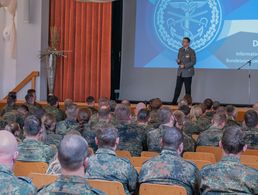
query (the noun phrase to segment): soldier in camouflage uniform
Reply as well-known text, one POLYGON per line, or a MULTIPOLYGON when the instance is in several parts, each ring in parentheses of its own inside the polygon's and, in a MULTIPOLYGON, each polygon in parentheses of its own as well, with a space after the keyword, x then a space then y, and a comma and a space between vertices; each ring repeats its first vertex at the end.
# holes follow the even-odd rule
POLYGON ((84 171, 87 167, 88 161, 87 157, 88 145, 86 141, 81 136, 75 135, 66 135, 62 141, 61 140, 60 146, 58 150, 58 158, 62 168, 62 175, 59 176, 55 182, 47 186, 40 190, 38 194, 46 195, 47 194, 77 194, 92 195, 105 194, 98 190, 91 187, 87 182, 84 177, 85 174, 84 171))
POLYGON ((63 121, 58 122, 57 125, 56 129, 56 133, 61 135, 63 136, 68 132, 71 130, 75 129, 79 127, 79 123, 77 121, 77 106, 75 104, 71 104, 67 107, 66 112, 67 118, 63 121))
POLYGON ((44 143, 48 145, 56 145, 54 146, 58 147, 62 139, 62 136, 58 134, 56 134, 56 120, 54 115, 50 113, 48 113, 44 115, 41 120, 42 122, 42 124, 45 129, 45 138, 44 143))
POLYGON ((25 138, 22 143, 20 143, 18 147, 19 153, 17 160, 21 161, 36 162, 49 162, 54 156, 56 152, 56 147, 54 146, 49 146, 42 143, 42 136, 43 130, 41 125, 41 121, 39 120, 34 116, 29 116, 25 119, 24 126, 25 138))
POLYGON ((16 101, 17 97, 16 96, 16 92, 9 92, 7 99, 7 105, 5 105, 0 114, 0 116, 3 116, 4 114, 13 110, 15 110, 19 107, 16 105, 16 101))
POLYGON ((258 170, 245 166, 240 163, 240 156, 241 152, 247 150, 247 145, 245 145, 245 135, 241 128, 237 126, 226 127, 220 144, 223 148, 224 153, 224 157, 221 161, 216 164, 210 165, 205 166, 201 171, 202 181, 201 188, 202 194, 258 194, 258 170))
POLYGON ((28 107, 29 111, 30 114, 35 116, 40 119, 43 115, 44 115, 45 111, 37 102, 36 104, 35 98, 36 97, 31 94, 27 94, 25 97, 26 103, 24 104, 28 107))
POLYGON ((117 181, 123 184, 126 194, 129 195, 132 193, 136 192, 137 188, 137 180, 138 176, 137 172, 128 159, 124 158, 117 157, 115 151, 119 142, 118 134, 117 129, 113 128, 104 128, 98 130, 97 133, 96 141, 98 145, 98 149, 95 155, 89 158, 89 165, 86 171, 86 178, 91 179, 97 179, 104 180, 117 181))
POLYGON ((208 98, 203 101, 203 105, 205 110, 204 115, 205 116, 210 120, 212 120, 213 116, 215 113, 212 108, 213 104, 213 100, 209 98, 208 98))
POLYGON ((199 134, 204 131, 208 129, 210 127, 211 123, 211 121, 207 116, 203 115, 203 111, 201 107, 202 106, 196 105, 192 107, 190 113, 190 120, 186 121, 184 124, 183 130, 187 135, 192 136, 192 134, 199 134))
POLYGON ((199 172, 197 167, 192 162, 184 160, 180 155, 183 151, 183 137, 182 131, 176 128, 172 128, 168 127, 163 134, 161 141, 162 146, 162 151, 160 155, 153 158, 145 162, 142 167, 139 176, 139 184, 145 183, 149 183, 171 185, 179 185, 183 187, 187 190, 188 194, 198 194, 199 190, 200 183, 201 181, 199 172))
POLYGON ((99 112, 98 111, 98 110, 95 106, 95 98, 93 96, 89 96, 86 98, 86 102, 87 108, 89 108, 91 110, 92 114, 93 115, 99 112))
POLYGON ((150 112, 150 118, 149 123, 148 121, 150 127, 154 128, 158 128, 160 125, 159 117, 158 116, 158 112, 159 110, 162 106, 162 101, 158 98, 154 98, 156 99, 151 99, 149 102, 149 108, 148 108, 150 112))
POLYGON ((256 111, 252 110, 248 110, 245 114, 245 118, 244 125, 245 123, 245 128, 244 128, 246 136, 245 139, 247 146, 248 144, 249 149, 258 149, 258 115, 256 111))
POLYGON ((227 120, 226 115, 224 114, 215 114, 214 116, 213 114, 212 125, 208 130, 207 130, 201 133, 198 138, 197 143, 198 146, 219 146, 219 142, 221 139, 223 134, 223 130, 226 124, 227 120))
MULTIPOLYGON (((160 109, 159 114, 159 119, 161 122, 162 123, 159 128, 149 131, 147 135, 147 140, 148 150, 151 151, 161 152, 161 150, 160 141, 166 129, 169 128, 174 127, 177 123, 176 124, 176 119, 173 114, 171 110, 167 107, 164 107, 160 109)), ((185 148, 183 149, 186 151, 194 151, 195 147, 195 143, 193 139, 187 135, 183 133, 184 139, 185 148)), ((183 114, 181 111, 177 111, 180 112, 183 114)), ((179 128, 179 123, 178 126, 179 128)))
POLYGON ((31 195, 36 194, 36 190, 35 186, 32 185, 31 180, 30 180, 26 178, 20 178, 15 176, 12 171, 13 170, 13 166, 18 154, 17 147, 17 143, 15 137, 9 132, 3 130, 1 131, 0 132, 0 193, 3 194, 8 194, 13 195, 11 194, 24 195, 31 195))
POLYGON ((46 113, 50 113, 54 115, 56 119, 57 122, 63 121, 65 118, 66 117, 64 111, 60 109, 59 110, 59 106, 58 97, 56 96, 49 96, 47 102, 48 100, 48 105, 44 107, 44 111, 45 109, 46 113))
POLYGON ((118 147, 119 150, 125 150, 129 151, 132 155, 133 156, 140 156, 140 155, 143 150, 144 140, 144 136, 141 129, 134 123, 131 122, 131 113, 130 108, 124 105, 121 104, 116 107, 115 114, 117 122, 118 123, 114 126, 118 129, 119 139, 120 137, 120 143, 118 147))
POLYGON ((237 113, 237 112, 236 108, 232 105, 227 105, 225 109, 226 111, 227 118, 227 122, 226 127, 229 126, 236 125, 241 126, 241 124, 236 121, 237 113))
POLYGON ((20 127, 18 123, 14 122, 10 123, 5 127, 5 131, 6 130, 12 133, 15 137, 17 142, 20 143, 22 142, 22 138, 20 138, 24 136, 20 135, 24 133, 22 132, 20 127))
POLYGON ((23 105, 22 105, 16 110, 15 110, 8 112, 3 115, 3 119, 8 123, 12 123, 15 122, 19 124, 22 129, 24 125, 24 122, 25 118, 29 115, 29 111, 27 106, 23 105))

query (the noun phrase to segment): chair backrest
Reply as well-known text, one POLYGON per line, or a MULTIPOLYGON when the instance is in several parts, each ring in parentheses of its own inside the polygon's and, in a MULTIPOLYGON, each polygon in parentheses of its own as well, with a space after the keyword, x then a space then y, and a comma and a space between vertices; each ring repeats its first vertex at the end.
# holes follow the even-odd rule
POLYGON ((217 162, 221 160, 223 155, 223 152, 221 148, 220 147, 208 146, 198 146, 196 150, 198 152, 205 152, 214 154, 217 162))
POLYGON ((90 179, 89 181, 89 179, 87 180, 91 187, 98 189, 104 192, 105 192, 106 195, 125 195, 125 192, 123 186, 120 182, 112 181, 96 180, 90 179))
POLYGON ((240 155, 240 159, 241 163, 246 164, 253 164, 258 163, 258 156, 250 155, 240 155))
POLYGON ((142 151, 141 153, 141 157, 154 157, 159 155, 159 153, 158 152, 148 151, 142 151))
POLYGON ((119 157, 127 158, 130 159, 132 157, 130 152, 125 150, 116 150, 116 155, 119 157))
POLYGON ((194 164, 195 162, 195 164, 200 171, 204 166, 205 166, 213 163, 209 162, 211 161, 201 160, 191 160, 194 164))
POLYGON ((27 176, 31 173, 46 173, 48 166, 48 164, 44 162, 30 162, 16 161, 14 167, 14 174, 17 176, 27 176))
POLYGON ((39 189, 56 181, 57 177, 56 175, 51 175, 36 173, 30 173, 28 177, 32 179, 32 183, 39 189))
POLYGON ((145 183, 147 184, 141 184, 140 186, 140 190, 139 195, 158 195, 156 194, 165 195, 187 195, 187 193, 186 189, 180 186, 174 185, 167 185, 153 184, 149 184, 145 183))
POLYGON ((183 154, 183 158, 187 160, 203 160, 208 161, 212 163, 216 163, 215 155, 211 153, 203 152, 186 152, 183 154))
POLYGON ((243 164, 247 166, 255 169, 258 170, 258 163, 244 163, 246 164, 243 164))
POLYGON ((248 149, 244 152, 242 152, 242 155, 253 155, 258 156, 258 150, 252 149, 248 149))
POLYGON ((132 157, 130 160, 133 166, 136 167, 142 167, 142 164, 146 161, 150 159, 152 157, 132 157))

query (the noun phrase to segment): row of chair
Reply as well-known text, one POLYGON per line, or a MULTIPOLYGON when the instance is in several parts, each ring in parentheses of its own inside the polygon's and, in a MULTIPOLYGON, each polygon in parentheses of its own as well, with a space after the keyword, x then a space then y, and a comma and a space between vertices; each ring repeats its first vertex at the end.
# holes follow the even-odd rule
MULTIPOLYGON (((154 195, 158 194, 167 195, 173 194, 178 195, 187 195, 186 191, 183 187, 179 186, 152 184, 143 184, 140 186, 140 190, 139 194, 142 195, 154 195)), ((100 190, 104 192, 108 195, 125 195, 125 192, 123 186, 120 182, 113 181, 95 180, 87 180, 87 181, 92 187, 100 190)), ((54 182, 57 178, 57 176, 52 175, 48 175, 35 173, 31 173, 29 176, 36 187, 39 189, 46 185, 48 185, 54 182)))

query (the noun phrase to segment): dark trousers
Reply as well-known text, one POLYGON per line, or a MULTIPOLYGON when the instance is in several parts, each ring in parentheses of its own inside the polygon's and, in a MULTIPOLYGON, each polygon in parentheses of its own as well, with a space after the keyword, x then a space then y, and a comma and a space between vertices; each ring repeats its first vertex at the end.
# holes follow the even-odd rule
POLYGON ((191 89, 192 77, 188 77, 184 78, 180 76, 177 76, 176 86, 174 94, 174 98, 173 99, 172 104, 177 104, 177 102, 181 92, 183 84, 184 84, 186 93, 186 95, 191 95, 191 89))

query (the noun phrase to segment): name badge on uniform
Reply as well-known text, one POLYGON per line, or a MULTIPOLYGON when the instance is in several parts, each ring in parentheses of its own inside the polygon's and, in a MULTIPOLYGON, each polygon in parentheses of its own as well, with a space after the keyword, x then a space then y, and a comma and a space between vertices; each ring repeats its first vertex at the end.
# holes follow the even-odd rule
POLYGON ((185 55, 186 58, 190 58, 190 55, 188 54, 185 55))

